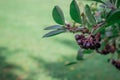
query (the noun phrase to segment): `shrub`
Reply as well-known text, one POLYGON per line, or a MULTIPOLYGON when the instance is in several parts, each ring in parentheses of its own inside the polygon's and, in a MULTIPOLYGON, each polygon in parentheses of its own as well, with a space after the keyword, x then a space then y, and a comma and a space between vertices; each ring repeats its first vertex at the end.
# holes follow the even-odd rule
MULTIPOLYGON (((84 11, 82 12, 80 11, 78 3, 76 0, 72 0, 71 4, 70 5, 70 15, 72 20, 71 23, 66 23, 69 22, 65 20, 64 14, 59 6, 55 6, 53 9, 52 14, 54 21, 58 24, 56 25, 50 26, 45 28, 44 30, 50 30, 50 32, 49 32, 42 37, 49 37, 63 33, 68 32, 73 33, 75 36, 76 41, 80 48, 78 51, 77 58, 77 60, 83 60, 83 56, 86 51, 95 51, 99 54, 104 55, 112 54, 113 57, 116 53, 117 55, 117 59, 114 59, 112 56, 108 61, 112 64, 116 67, 116 68, 120 70, 120 60, 119 62, 120 54, 120 37, 119 39, 120 33, 120 0, 103 0, 105 1, 99 0, 87 0, 89 1, 93 1, 91 5, 87 5, 87 3, 84 7, 84 11)), ((74 63, 72 63, 67 64, 70 65, 74 63)))

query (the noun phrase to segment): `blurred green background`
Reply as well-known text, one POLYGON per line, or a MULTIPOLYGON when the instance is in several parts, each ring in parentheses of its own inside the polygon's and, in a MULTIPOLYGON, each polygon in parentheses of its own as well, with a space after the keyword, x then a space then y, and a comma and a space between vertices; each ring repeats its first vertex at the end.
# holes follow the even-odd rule
MULTIPOLYGON (((63 10, 65 14, 66 19, 70 21, 69 14, 69 7, 68 7, 71 1, 72 0, 0 0, 0 80, 120 80, 120 71, 119 71, 111 65, 112 64, 107 63, 107 59, 111 56, 104 56, 97 54, 85 55, 85 61, 81 61, 77 64, 70 66, 63 66, 67 63, 71 61, 75 61, 76 55, 76 53, 78 49, 79 48, 75 42, 74 37, 74 35, 69 33, 61 34, 54 37, 48 38, 42 38, 43 34, 47 33, 43 29, 48 26, 51 25, 56 24, 53 20, 51 15, 53 7, 58 4, 63 10)), ((83 6, 82 3, 81 6, 83 6)))

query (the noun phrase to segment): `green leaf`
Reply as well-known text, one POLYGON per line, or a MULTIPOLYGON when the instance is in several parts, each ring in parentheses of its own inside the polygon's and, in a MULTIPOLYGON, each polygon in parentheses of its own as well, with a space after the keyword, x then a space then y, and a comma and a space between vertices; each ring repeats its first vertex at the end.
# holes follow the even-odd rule
POLYGON ((61 33, 65 32, 65 30, 53 30, 55 31, 51 31, 43 36, 43 39, 45 37, 49 37, 57 35, 61 33))
POLYGON ((116 9, 118 10, 115 10, 111 12, 110 13, 108 17, 106 19, 107 24, 108 22, 108 26, 113 25, 116 23, 120 23, 120 9, 116 9))
POLYGON ((120 0, 110 0, 110 2, 118 8, 120 7, 120 0))
POLYGON ((120 52, 116 52, 118 53, 118 59, 120 59, 120 52))
POLYGON ((115 4, 117 0, 109 0, 110 2, 111 3, 115 5, 115 4))
POLYGON ((87 5, 85 7, 85 14, 90 25, 94 26, 95 24, 96 26, 96 21, 94 16, 92 15, 90 7, 87 5))
POLYGON ((77 55, 76 59, 79 60, 83 60, 83 50, 81 49, 79 49, 77 55))
POLYGON ((103 26, 98 28, 93 32, 94 36, 95 34, 102 31, 105 32, 105 28, 108 26, 105 25, 103 26))
POLYGON ((70 62, 64 65, 68 66, 73 65, 78 63, 75 61, 74 62, 70 62))
POLYGON ((76 1, 77 0, 72 0, 71 4, 70 5, 70 15, 72 19, 76 22, 81 24, 81 20, 80 11, 79 7, 76 1))
POLYGON ((120 0, 117 0, 117 8, 119 8, 120 6, 120 0))
POLYGON ((62 11, 59 6, 55 6, 53 9, 52 14, 54 21, 59 24, 64 25, 65 23, 64 15, 62 11))
POLYGON ((86 0, 89 1, 94 1, 102 3, 105 3, 101 0, 86 0))
POLYGON ((107 13, 109 14, 106 14, 106 18, 105 16, 106 19, 112 14, 113 10, 111 10, 107 13))
POLYGON ((50 26, 43 29, 46 30, 58 29, 63 29, 63 26, 57 25, 52 25, 54 26, 50 26))
POLYGON ((93 50, 84 50, 83 53, 85 54, 89 54, 93 53, 93 50))

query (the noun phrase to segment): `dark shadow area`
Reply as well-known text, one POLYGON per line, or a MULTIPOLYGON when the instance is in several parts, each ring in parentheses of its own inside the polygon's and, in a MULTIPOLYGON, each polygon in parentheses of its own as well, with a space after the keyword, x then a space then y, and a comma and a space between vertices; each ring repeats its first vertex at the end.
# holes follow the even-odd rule
POLYGON ((9 52, 8 48, 4 47, 0 47, 0 80, 23 80, 21 78, 14 73, 13 72, 14 69, 22 69, 20 67, 13 64, 7 62, 6 59, 5 54, 7 55, 8 54, 9 56, 9 53, 4 53, 7 52, 9 52))
POLYGON ((71 40, 63 39, 65 40, 61 39, 55 39, 55 41, 69 47, 72 49, 76 49, 76 51, 79 47, 76 42, 75 40, 71 40))
MULTIPOLYGON (((63 79, 68 78, 67 76, 69 72, 67 72, 69 71, 65 69, 67 69, 65 65, 66 64, 62 62, 54 63, 48 63, 41 59, 36 57, 31 57, 31 59, 32 59, 38 63, 39 66, 39 63, 41 67, 41 63, 43 68, 44 66, 45 70, 46 70, 50 73, 47 74, 51 76, 54 78, 60 79, 61 80, 65 80, 63 79)), ((68 80, 69 79, 67 79, 67 80, 68 80)), ((76 78, 76 80, 77 80, 77 79, 76 78)))
POLYGON ((72 56, 71 57, 67 58, 69 57, 66 57, 64 62, 56 62, 58 61, 54 62, 47 62, 37 57, 31 57, 31 59, 32 59, 39 64, 36 65, 39 65, 40 63, 40 67, 42 63, 42 65, 46 72, 47 70, 48 74, 48 75, 56 79, 61 80, 119 80, 120 78, 120 71, 117 70, 113 67, 105 62, 103 62, 104 60, 100 62, 101 57, 100 59, 99 55, 96 59, 98 59, 98 61, 92 61, 95 59, 89 60, 85 61, 87 62, 81 61, 79 63, 69 66, 65 66, 64 63, 65 65, 65 61, 69 61, 70 60, 72 56))

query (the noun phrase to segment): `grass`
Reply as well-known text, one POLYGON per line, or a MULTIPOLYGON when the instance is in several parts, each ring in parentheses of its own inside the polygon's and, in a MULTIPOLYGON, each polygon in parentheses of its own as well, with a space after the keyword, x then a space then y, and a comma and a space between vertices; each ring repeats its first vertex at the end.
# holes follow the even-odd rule
POLYGON ((63 65, 71 61, 74 61, 76 56, 76 51, 78 50, 78 46, 75 42, 73 34, 65 33, 67 34, 61 34, 57 36, 50 38, 43 39, 42 36, 47 32, 43 30, 46 26, 47 26, 55 24, 53 20, 51 15, 52 9, 55 5, 59 5, 63 10, 65 12, 65 16, 69 21, 70 19, 68 13, 69 9, 68 7, 71 0, 46 0, 48 1, 42 0, 0 0, 0 72, 0 80, 119 80, 120 78, 120 72, 107 62, 107 58, 110 56, 104 56, 96 54, 92 55, 86 55, 86 60, 84 61, 80 61, 79 64, 67 67, 63 65))

